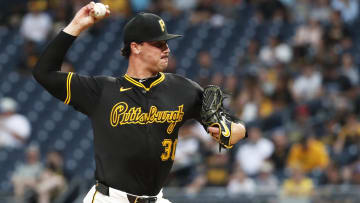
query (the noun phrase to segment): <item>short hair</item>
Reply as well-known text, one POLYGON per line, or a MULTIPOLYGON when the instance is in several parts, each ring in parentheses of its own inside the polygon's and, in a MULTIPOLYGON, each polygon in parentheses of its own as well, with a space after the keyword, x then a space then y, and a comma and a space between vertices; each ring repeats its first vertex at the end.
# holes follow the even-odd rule
POLYGON ((128 59, 129 59, 129 57, 131 53, 131 49, 130 44, 132 44, 128 42, 127 44, 126 42, 124 46, 121 50, 122 56, 123 56, 128 59))

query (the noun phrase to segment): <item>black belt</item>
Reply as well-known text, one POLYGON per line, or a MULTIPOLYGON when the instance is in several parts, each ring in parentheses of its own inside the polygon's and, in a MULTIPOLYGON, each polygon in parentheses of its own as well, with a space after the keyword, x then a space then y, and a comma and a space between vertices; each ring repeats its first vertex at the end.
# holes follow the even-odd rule
MULTIPOLYGON (((146 197, 148 198, 136 196, 128 194, 127 193, 127 197, 130 202, 131 203, 155 203, 157 201, 157 197, 146 197)), ((103 194, 104 195, 109 196, 109 187, 101 183, 97 182, 96 185, 96 190, 103 194)))

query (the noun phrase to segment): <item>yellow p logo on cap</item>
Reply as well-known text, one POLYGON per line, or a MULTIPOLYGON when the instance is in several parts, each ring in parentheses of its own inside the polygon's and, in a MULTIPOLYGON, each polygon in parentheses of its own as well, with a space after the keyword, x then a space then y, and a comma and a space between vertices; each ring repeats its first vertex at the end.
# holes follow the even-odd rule
POLYGON ((162 30, 163 33, 165 30, 165 24, 163 20, 161 18, 159 21, 160 26, 162 30))

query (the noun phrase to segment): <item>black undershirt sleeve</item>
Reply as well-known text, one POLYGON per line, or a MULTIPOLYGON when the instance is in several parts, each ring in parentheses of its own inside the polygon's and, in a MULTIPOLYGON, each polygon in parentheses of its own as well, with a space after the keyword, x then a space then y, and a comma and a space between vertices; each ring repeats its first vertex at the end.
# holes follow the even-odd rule
POLYGON ((60 72, 62 63, 65 56, 68 50, 71 46, 76 37, 70 35, 62 31, 56 36, 56 37, 47 47, 39 59, 36 66, 33 70, 33 75, 36 80, 50 93, 57 98, 63 101, 67 98, 66 86, 68 73, 64 72, 60 72))

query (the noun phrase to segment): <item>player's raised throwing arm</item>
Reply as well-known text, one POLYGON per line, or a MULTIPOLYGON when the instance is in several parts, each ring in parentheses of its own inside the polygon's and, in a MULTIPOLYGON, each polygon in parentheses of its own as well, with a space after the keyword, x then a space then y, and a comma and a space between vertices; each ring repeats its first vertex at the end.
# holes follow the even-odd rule
MULTIPOLYGON (((73 42, 80 33, 92 25, 101 18, 95 18, 93 14, 95 2, 91 2, 79 10, 69 25, 62 31, 58 34, 54 40, 50 42, 50 43, 46 49, 42 54, 38 62, 33 71, 34 78, 46 89, 54 96, 68 104, 70 103, 70 97, 69 93, 70 89, 70 84, 73 73, 69 73, 61 72, 61 66, 64 58, 68 50, 71 46, 73 42)), ((106 17, 110 12, 107 8, 106 17)))

